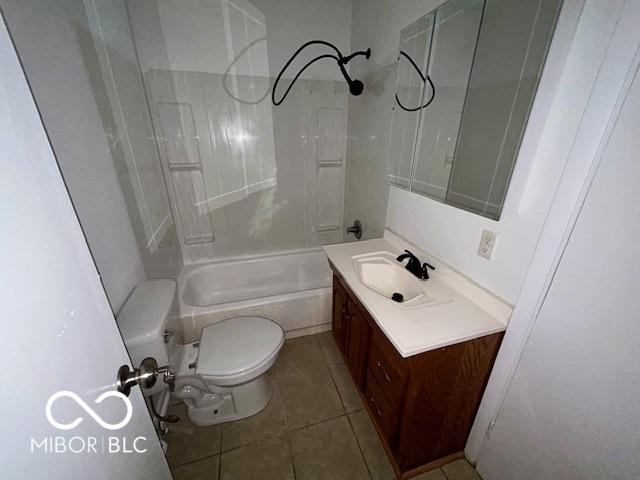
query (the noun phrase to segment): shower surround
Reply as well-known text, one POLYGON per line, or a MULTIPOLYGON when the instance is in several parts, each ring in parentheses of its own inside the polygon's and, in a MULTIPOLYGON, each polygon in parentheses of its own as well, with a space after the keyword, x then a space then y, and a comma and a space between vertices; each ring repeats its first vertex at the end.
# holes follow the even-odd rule
MULTIPOLYGON (((282 3, 258 3, 245 0, 173 3, 154 0, 128 2, 132 33, 141 69, 184 265, 202 264, 217 260, 317 247, 342 240, 347 120, 348 88, 334 64, 321 62, 298 80, 285 101, 277 107, 271 104, 271 88, 276 74, 290 55, 319 23, 305 9, 293 10, 282 3), (276 23, 288 19, 289 29, 276 28, 276 23), (306 26, 303 30, 291 29, 292 25, 306 26)), ((327 10, 326 24, 336 31, 334 38, 344 50, 349 50, 350 12, 342 12, 327 10)), ((312 48, 298 60, 304 62, 319 51, 312 48)), ((283 77, 280 88, 287 88, 292 78, 283 77)), ((292 64, 292 76, 298 65, 292 64)))

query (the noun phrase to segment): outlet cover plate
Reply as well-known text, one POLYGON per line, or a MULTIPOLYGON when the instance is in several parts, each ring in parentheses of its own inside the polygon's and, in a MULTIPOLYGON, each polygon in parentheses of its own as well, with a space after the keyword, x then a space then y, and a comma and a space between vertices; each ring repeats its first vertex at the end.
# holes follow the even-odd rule
POLYGON ((485 259, 490 260, 496 243, 497 234, 486 229, 483 230, 478 249, 477 254, 485 259))

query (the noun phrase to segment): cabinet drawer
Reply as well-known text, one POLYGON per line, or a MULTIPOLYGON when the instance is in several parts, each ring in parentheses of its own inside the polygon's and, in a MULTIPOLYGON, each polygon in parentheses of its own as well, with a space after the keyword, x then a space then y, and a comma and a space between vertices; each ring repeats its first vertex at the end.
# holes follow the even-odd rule
POLYGON ((365 394, 366 400, 375 421, 389 444, 391 444, 396 428, 398 417, 398 408, 390 403, 383 392, 379 384, 371 370, 367 370, 366 389, 365 394))
POLYGON ((403 397, 406 380, 406 375, 397 370, 393 363, 385 356, 373 341, 370 348, 368 366, 372 373, 378 381, 379 385, 393 405, 398 405, 403 397))
POLYGON ((373 332, 372 345, 379 350, 386 359, 387 363, 393 366, 397 372, 406 377, 408 373, 408 364, 407 359, 403 358, 381 330, 376 324, 373 332))

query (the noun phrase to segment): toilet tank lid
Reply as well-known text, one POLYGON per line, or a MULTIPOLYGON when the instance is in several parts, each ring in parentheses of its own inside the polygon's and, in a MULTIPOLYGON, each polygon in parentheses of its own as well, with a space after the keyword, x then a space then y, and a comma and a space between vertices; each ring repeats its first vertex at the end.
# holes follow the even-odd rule
POLYGON ((160 339, 172 314, 176 291, 176 282, 172 280, 154 280, 138 284, 122 308, 116 319, 119 329, 127 347, 133 347, 146 344, 160 339))

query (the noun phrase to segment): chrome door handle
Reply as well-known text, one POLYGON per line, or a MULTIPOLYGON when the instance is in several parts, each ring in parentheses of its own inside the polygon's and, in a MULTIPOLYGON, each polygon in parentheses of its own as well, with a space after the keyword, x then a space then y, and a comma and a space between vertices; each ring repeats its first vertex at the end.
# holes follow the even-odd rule
POLYGON ((175 374, 171 371, 169 366, 158 367, 157 361, 151 357, 147 357, 141 362, 140 367, 132 371, 128 365, 123 365, 119 368, 116 381, 116 387, 118 391, 128 396, 133 386, 138 385, 144 389, 152 388, 155 384, 159 374, 163 374, 164 380, 169 386, 172 392, 175 381, 175 374))

